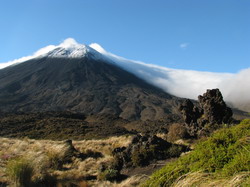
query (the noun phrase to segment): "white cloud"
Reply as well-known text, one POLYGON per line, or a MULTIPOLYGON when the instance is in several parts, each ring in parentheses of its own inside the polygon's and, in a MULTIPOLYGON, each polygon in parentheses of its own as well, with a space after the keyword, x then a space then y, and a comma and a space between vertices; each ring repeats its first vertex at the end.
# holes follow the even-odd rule
POLYGON ((189 46, 189 43, 181 43, 179 46, 180 48, 185 49, 189 46))
MULTIPOLYGON (((245 69, 237 73, 218 73, 195 71, 190 70, 172 69, 155 65, 153 64, 148 64, 138 61, 129 60, 118 56, 108 52, 99 45, 97 44, 92 44, 89 46, 99 52, 106 57, 101 59, 108 59, 112 62, 152 84, 162 89, 171 94, 181 97, 189 98, 193 99, 197 99, 197 96, 204 93, 206 89, 219 88, 224 96, 225 100, 231 103, 235 106, 244 106, 244 105, 249 107, 250 103, 250 83, 250 69, 245 69)), ((23 62, 35 57, 45 54, 51 50, 58 46, 51 45, 41 49, 32 55, 25 57, 9 62, 0 64, 0 69, 10 65, 23 62)), ((72 45, 76 42, 73 40, 69 40, 63 43, 66 45, 72 45)), ((248 108, 241 108, 244 109, 250 109, 248 108)))
POLYGON ((76 41, 76 40, 72 38, 68 38, 66 39, 58 46, 68 48, 74 46, 78 46, 79 45, 76 41))
POLYGON ((105 49, 104 48, 103 49, 101 45, 100 47, 100 45, 96 43, 93 43, 89 45, 90 47, 101 53, 107 53, 105 49))
MULTIPOLYGON (((239 106, 243 109, 249 109, 250 101, 250 83, 250 68, 246 69, 234 74, 232 73, 218 73, 197 71, 176 69, 172 69, 151 64, 147 64, 142 62, 130 60, 120 57, 108 52, 100 50, 100 52, 105 55, 110 59, 115 62, 121 67, 127 70, 150 83, 160 88, 173 95, 186 98, 197 99, 198 95, 203 94, 208 89, 219 88, 221 91, 226 101, 232 104, 237 107, 239 106), (244 104, 248 107, 242 108, 244 104)), ((96 48, 97 52, 98 48, 96 48)))
POLYGON ((56 48, 57 47, 53 45, 49 45, 49 46, 42 48, 34 53, 33 55, 28 56, 13 60, 8 62, 2 63, 0 63, 0 69, 2 69, 8 66, 15 65, 29 60, 40 56, 47 53, 48 52, 56 48))

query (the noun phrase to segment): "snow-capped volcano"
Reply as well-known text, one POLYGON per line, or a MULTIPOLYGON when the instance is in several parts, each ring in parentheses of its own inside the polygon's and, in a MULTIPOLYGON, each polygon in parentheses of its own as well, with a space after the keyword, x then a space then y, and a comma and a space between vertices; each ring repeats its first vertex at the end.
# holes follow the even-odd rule
POLYGON ((68 39, 66 40, 58 46, 55 46, 55 49, 52 50, 47 53, 40 55, 43 56, 53 57, 60 58, 80 58, 85 56, 91 49, 87 46, 82 44, 78 44, 74 39, 68 39))
MULTIPOLYGON (((155 119, 157 120, 163 116, 170 116, 176 113, 177 103, 179 103, 179 99, 170 95, 139 78, 133 74, 115 65, 108 58, 104 61, 105 56, 89 46, 78 44, 70 40, 70 42, 63 43, 58 46, 50 46, 49 50, 45 49, 39 55, 19 64, 0 70, 0 111, 8 112, 63 111, 70 111, 79 112, 87 115, 110 115, 129 120, 142 120, 155 119), (95 60, 100 57, 104 59, 95 60)), ((97 47, 97 43, 93 46, 97 47)))
POLYGON ((24 57, 5 63, 0 63, 0 69, 4 68, 11 65, 15 65, 32 59, 47 57, 56 58, 75 58, 90 57, 94 59, 98 60, 102 59, 107 61, 108 60, 104 55, 97 51, 106 51, 98 44, 92 44, 88 46, 88 45, 81 44, 77 42, 72 38, 68 38, 58 45, 50 45, 40 49, 33 54, 34 55, 24 57))
POLYGON ((37 57, 42 57, 44 56, 56 58, 81 58, 86 56, 90 56, 96 59, 98 59, 102 58, 102 55, 94 49, 87 45, 77 43, 74 39, 70 38, 65 40, 59 45, 54 47, 54 49, 49 51, 49 52, 42 54, 39 56, 37 57))
POLYGON ((221 91, 226 101, 234 104, 234 106, 250 111, 249 105, 250 101, 249 93, 250 89, 249 83, 250 77, 250 69, 246 69, 236 73, 220 73, 185 70, 168 68, 133 60, 129 60, 106 51, 99 44, 93 43, 95 44, 86 45, 77 43, 74 39, 68 38, 58 45, 50 45, 39 50, 32 55, 28 56, 6 63, 0 63, 0 69, 8 66, 17 64, 31 60, 45 57, 58 58, 69 58, 73 59, 87 57, 96 60, 100 60, 111 64, 115 64, 120 67, 153 85, 162 89, 168 93, 180 97, 196 99, 198 95, 204 93, 206 89, 219 88, 221 91), (247 104, 244 103, 248 103, 246 107, 240 107, 247 104))

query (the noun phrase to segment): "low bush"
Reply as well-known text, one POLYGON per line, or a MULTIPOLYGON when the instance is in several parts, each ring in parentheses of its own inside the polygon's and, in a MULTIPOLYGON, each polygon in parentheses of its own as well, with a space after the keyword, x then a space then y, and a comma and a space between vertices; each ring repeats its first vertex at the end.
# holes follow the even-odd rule
POLYGON ((100 172, 98 176, 99 181, 100 180, 103 180, 114 181, 118 179, 120 175, 120 172, 118 170, 110 168, 106 169, 105 170, 100 172))
POLYGON ((174 144, 170 146, 166 151, 167 158, 178 157, 184 152, 187 151, 187 148, 184 146, 174 144))
POLYGON ((16 186, 23 187, 27 187, 31 186, 32 182, 32 177, 34 173, 34 169, 32 164, 33 163, 28 160, 24 158, 16 158, 9 161, 8 162, 6 167, 6 171, 11 180, 15 183, 16 186))
POLYGON ((185 139, 189 137, 189 135, 187 131, 186 127, 185 127, 182 125, 178 123, 175 123, 171 125, 168 130, 167 139, 168 141, 173 142, 180 139, 185 139))
POLYGON ((148 148, 143 147, 143 146, 138 148, 138 149, 131 153, 131 156, 132 166, 136 167, 141 166, 145 166, 149 164, 151 160, 160 160, 168 158, 178 157, 180 156, 182 152, 186 151, 186 147, 184 146, 179 145, 175 144, 173 144, 168 148, 167 148, 164 150, 160 150, 158 146, 154 145, 150 145, 148 148))
POLYGON ((153 158, 152 153, 150 150, 147 150, 141 147, 139 149, 133 152, 132 151, 131 158, 132 166, 136 167, 139 166, 144 166, 149 164, 150 158, 153 158))
POLYGON ((185 174, 194 172, 201 171, 214 174, 215 177, 228 177, 238 173, 239 172, 249 172, 250 170, 250 119, 244 120, 238 125, 228 128, 228 127, 221 129, 216 132, 209 138, 197 144, 194 151, 180 158, 176 161, 168 164, 160 170, 154 173, 151 177, 143 186, 169 186, 178 178, 185 174))

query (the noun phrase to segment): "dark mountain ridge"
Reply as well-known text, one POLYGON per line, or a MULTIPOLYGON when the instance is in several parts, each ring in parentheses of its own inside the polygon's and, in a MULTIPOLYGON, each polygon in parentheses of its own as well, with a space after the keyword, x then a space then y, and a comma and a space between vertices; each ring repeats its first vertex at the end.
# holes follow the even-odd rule
POLYGON ((179 115, 178 108, 181 99, 170 95, 159 89, 147 83, 141 79, 130 73, 109 62, 92 58, 90 54, 80 58, 61 58, 49 57, 37 58, 12 66, 0 70, 0 110, 4 112, 32 112, 55 111, 70 111, 80 113, 87 115, 110 114, 128 120, 158 120, 166 117, 170 115, 179 115))

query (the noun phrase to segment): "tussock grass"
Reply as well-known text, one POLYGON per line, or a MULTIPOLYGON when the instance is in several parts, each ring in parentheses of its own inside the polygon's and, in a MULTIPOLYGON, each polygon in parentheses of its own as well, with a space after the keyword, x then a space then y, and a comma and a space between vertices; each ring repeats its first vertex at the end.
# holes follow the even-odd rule
POLYGON ((103 181, 104 182, 92 183, 91 186, 94 187, 136 187, 140 185, 142 183, 147 179, 148 179, 148 176, 146 175, 136 175, 131 177, 130 177, 123 181, 119 183, 115 182, 103 181))
MULTIPOLYGON (((91 140, 73 141, 73 146, 80 152, 89 156, 83 159, 79 158, 72 158, 72 162, 68 163, 63 162, 64 156, 66 154, 67 148, 64 141, 38 140, 26 139, 22 139, 0 138, 0 182, 5 181, 14 182, 18 180, 14 174, 7 175, 6 168, 14 168, 14 164, 7 164, 12 160, 17 160, 20 158, 27 158, 28 162, 30 167, 33 168, 32 173, 32 180, 35 181, 43 180, 47 176, 55 176, 59 180, 76 180, 83 179, 90 176, 97 176, 100 166, 103 164, 110 165, 113 161, 112 150, 117 147, 126 146, 131 142, 131 137, 127 136, 121 136, 119 137, 112 137, 107 139, 97 140, 91 140), (95 153, 102 153, 101 156, 95 155, 95 153), (10 178, 7 176, 13 176, 10 178)), ((22 163, 28 163, 23 161, 22 163)))
POLYGON ((16 186, 22 187, 26 187, 31 186, 31 179, 34 173, 34 169, 32 164, 28 159, 22 158, 17 158, 9 160, 6 167, 6 171, 8 175, 14 182, 16 186))
POLYGON ((215 132, 211 137, 201 141, 195 146, 195 150, 188 154, 181 157, 176 161, 168 164, 160 170, 155 172, 143 186, 183 186, 208 186, 217 183, 214 186, 221 184, 232 184, 232 186, 240 183, 250 185, 249 181, 250 169, 250 119, 244 120, 238 125, 230 128, 226 127, 215 132))

